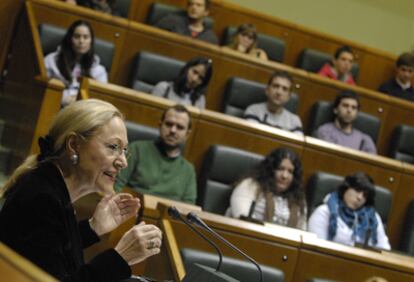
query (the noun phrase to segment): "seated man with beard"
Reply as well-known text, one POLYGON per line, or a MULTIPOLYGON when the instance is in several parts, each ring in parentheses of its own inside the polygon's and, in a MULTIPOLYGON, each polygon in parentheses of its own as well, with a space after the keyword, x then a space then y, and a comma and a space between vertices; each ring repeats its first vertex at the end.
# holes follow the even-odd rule
POLYGON ((121 171, 115 184, 115 190, 120 191, 123 187, 128 186, 140 193, 146 193, 188 203, 194 204, 196 199, 196 179, 194 166, 182 157, 182 148, 186 141, 190 133, 191 127, 191 116, 187 109, 181 105, 175 105, 165 110, 161 118, 159 132, 160 130, 160 138, 154 141, 135 141, 128 146, 131 154, 128 160, 128 167, 121 171))
POLYGON ((356 120, 360 106, 357 94, 351 91, 344 91, 337 96, 333 104, 333 112, 335 116, 334 121, 321 125, 316 132, 316 137, 323 140, 350 148, 374 154, 376 154, 376 148, 374 143, 370 136, 353 127, 353 122, 356 120))

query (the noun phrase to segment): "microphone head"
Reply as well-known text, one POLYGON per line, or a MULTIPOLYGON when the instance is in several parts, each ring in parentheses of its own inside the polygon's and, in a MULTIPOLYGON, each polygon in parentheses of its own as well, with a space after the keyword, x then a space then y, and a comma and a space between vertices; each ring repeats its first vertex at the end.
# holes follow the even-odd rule
POLYGON ((168 215, 173 218, 176 219, 182 218, 181 217, 180 213, 176 207, 172 206, 171 205, 168 209, 168 215))
POLYGON ((187 217, 187 220, 192 223, 197 223, 195 224, 199 223, 199 221, 198 216, 193 213, 194 212, 189 212, 186 217, 187 217))

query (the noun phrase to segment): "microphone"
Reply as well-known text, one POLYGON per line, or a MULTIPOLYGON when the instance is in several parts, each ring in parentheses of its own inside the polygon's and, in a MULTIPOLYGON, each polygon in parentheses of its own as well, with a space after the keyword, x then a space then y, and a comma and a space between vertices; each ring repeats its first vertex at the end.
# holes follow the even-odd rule
POLYGON ((256 266, 259 272, 259 277, 260 277, 259 281, 262 282, 263 280, 263 275, 262 270, 259 264, 252 258, 239 249, 216 232, 212 229, 200 218, 195 214, 191 212, 187 213, 187 218, 190 223, 193 223, 197 225, 207 231, 214 236, 223 242, 235 251, 243 256, 256 266))
POLYGON ((364 248, 367 248, 368 246, 372 231, 369 227, 368 230, 366 232, 365 239, 363 245, 364 248))
POLYGON ((222 257, 223 257, 222 253, 218 247, 214 242, 209 239, 203 234, 193 227, 187 220, 183 218, 177 208, 173 206, 172 206, 168 208, 168 212, 169 216, 175 219, 177 219, 183 222, 184 223, 192 230, 201 237, 213 247, 216 251, 219 257, 219 261, 216 268, 216 272, 219 272, 222 262, 222 257))

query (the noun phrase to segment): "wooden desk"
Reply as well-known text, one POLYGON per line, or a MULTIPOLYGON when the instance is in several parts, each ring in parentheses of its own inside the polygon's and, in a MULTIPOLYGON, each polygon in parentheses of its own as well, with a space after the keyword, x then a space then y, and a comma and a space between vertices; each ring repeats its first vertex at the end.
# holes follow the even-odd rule
POLYGON ((364 281, 369 278, 375 276, 383 277, 389 281, 414 281, 414 259, 409 257, 393 254, 386 252, 381 253, 347 246, 315 238, 302 236, 303 241, 300 251, 298 263, 296 269, 294 281, 306 281, 312 278, 316 278, 331 279, 337 281, 347 281, 351 282, 358 281, 364 281))
POLYGON ((39 268, 35 265, 18 254, 4 244, 0 242, 0 267, 1 279, 2 281, 25 282, 33 281, 40 282, 52 282, 57 280, 39 268))

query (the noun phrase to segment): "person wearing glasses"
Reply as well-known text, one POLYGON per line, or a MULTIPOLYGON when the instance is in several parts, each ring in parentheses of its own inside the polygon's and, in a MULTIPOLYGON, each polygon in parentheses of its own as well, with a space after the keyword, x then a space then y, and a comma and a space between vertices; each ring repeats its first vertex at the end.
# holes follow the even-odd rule
POLYGON ((182 150, 191 130, 191 117, 189 111, 182 105, 178 104, 165 110, 162 115, 159 127, 159 138, 154 141, 136 141, 130 144, 130 156, 128 159, 128 167, 119 174, 115 186, 115 190, 119 191, 126 186, 133 188, 137 192, 146 194, 146 193, 178 201, 194 204, 196 199, 197 192, 195 171, 193 165, 186 160, 182 155, 182 150))
POLYGON ((130 266, 160 252, 162 236, 161 232, 156 226, 143 223, 134 226, 124 234, 114 248, 106 250, 86 264, 83 257, 83 249, 99 241, 99 236, 112 231, 128 219, 137 215, 140 204, 139 200, 126 193, 115 194, 113 188, 116 177, 120 170, 127 166, 126 151, 128 141, 122 114, 111 104, 98 100, 92 99, 75 102, 60 111, 55 118, 47 136, 39 138, 40 154, 30 155, 14 172, 5 184, 1 192, 6 201, 0 213, 0 241, 31 261, 60 281, 118 281, 131 277, 130 266), (103 196, 90 219, 77 222, 73 202, 90 193, 98 193, 103 196))

